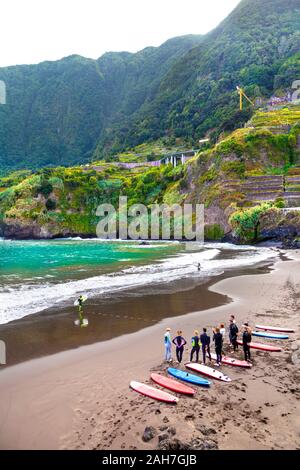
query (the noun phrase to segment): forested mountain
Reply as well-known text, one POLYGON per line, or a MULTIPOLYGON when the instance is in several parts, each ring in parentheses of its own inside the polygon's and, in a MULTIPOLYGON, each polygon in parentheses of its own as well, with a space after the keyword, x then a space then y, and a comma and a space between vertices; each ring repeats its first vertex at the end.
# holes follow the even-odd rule
POLYGON ((238 127, 250 117, 251 109, 240 112, 237 105, 236 85, 243 86, 251 97, 268 96, 279 89, 290 88, 293 81, 300 77, 300 0, 243 0, 233 12, 213 31, 205 36, 199 45, 190 51, 175 64, 161 83, 158 94, 153 101, 134 116, 126 132, 118 131, 114 136, 115 140, 122 134, 118 144, 125 140, 125 144, 132 145, 152 136, 157 137, 166 132, 178 136, 197 138, 202 137, 206 132, 211 131, 218 135, 222 130, 231 130, 238 127))
POLYGON ((120 121, 135 112, 146 101, 151 101, 155 95, 160 82, 175 61, 201 40, 200 36, 190 36, 171 39, 158 48, 150 47, 135 54, 125 52, 105 54, 97 61, 77 56, 71 56, 58 61, 46 62, 36 65, 14 66, 0 69, 0 80, 5 80, 7 91, 7 104, 0 107, 0 168, 34 168, 50 165, 66 165, 87 161, 91 158, 104 129, 108 129, 111 119, 120 121))
POLYGON ((7 88, 7 104, 0 107, 0 169, 35 168, 43 166, 68 165, 109 156, 126 148, 163 137, 171 142, 178 136, 192 143, 208 133, 215 137, 224 130, 231 130, 242 125, 250 117, 252 110, 247 107, 241 114, 237 105, 236 85, 243 86, 251 97, 271 95, 274 91, 290 88, 292 81, 300 78, 300 0, 242 0, 238 6, 216 29, 205 36, 188 36, 171 39, 158 48, 147 48, 135 54, 127 53, 107 53, 96 61, 77 56, 71 56, 56 62, 10 67, 0 69, 0 79, 5 81, 7 88))

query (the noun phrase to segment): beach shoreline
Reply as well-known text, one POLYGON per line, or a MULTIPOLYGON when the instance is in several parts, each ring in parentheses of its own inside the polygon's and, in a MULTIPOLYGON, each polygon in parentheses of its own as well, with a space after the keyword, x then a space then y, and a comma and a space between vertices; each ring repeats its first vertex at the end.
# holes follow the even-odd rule
MULTIPOLYGON (((173 439, 186 443, 194 443, 194 448, 207 439, 222 449, 260 448, 299 448, 299 430, 295 416, 299 411, 297 377, 297 367, 291 360, 291 350, 299 341, 299 322, 297 315, 300 282, 299 265, 300 256, 298 251, 286 252, 290 261, 277 261, 269 273, 231 277, 212 283, 209 289, 218 295, 230 297, 233 301, 205 310, 163 319, 154 325, 110 340, 36 359, 1 370, 0 375, 0 390, 1 394, 0 413, 1 430, 0 449, 54 449, 58 448, 85 449, 154 449, 162 446, 161 434, 167 434, 172 427, 176 437, 165 439, 165 445, 173 439), (227 320, 231 313, 235 314, 239 324, 247 319, 253 326, 255 321, 264 317, 271 323, 276 321, 282 326, 295 326, 296 332, 283 346, 283 352, 272 354, 253 352, 254 366, 251 371, 238 371, 222 365, 222 371, 234 378, 233 384, 214 384, 209 391, 198 390, 192 402, 182 397, 176 408, 160 404, 138 395, 128 388, 130 380, 148 381, 150 370, 164 370, 162 336, 165 327, 170 326, 174 334, 179 326, 189 339, 195 327, 211 326, 227 320), (147 444, 142 439, 143 430, 148 424, 156 428, 156 436, 147 444), (215 429, 217 435, 210 439, 204 438, 203 430, 205 426, 215 429), (289 412, 285 415, 287 398, 289 402, 289 412), (269 383, 263 383, 270 376, 269 383)), ((187 352, 183 360, 188 359, 187 352)))

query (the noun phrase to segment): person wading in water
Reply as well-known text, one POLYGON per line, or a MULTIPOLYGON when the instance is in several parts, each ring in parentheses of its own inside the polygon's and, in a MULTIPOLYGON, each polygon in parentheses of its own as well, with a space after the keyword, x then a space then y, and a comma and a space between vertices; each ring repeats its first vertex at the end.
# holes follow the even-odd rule
POLYGON ((84 299, 82 295, 80 295, 80 297, 78 299, 78 306, 79 322, 80 326, 84 325, 83 324, 83 319, 84 321, 83 314, 83 305, 84 299))

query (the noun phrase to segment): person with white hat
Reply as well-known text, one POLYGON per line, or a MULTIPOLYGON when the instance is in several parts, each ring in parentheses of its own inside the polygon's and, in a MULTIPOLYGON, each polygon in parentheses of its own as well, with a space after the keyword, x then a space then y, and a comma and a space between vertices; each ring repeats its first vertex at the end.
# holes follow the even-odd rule
POLYGON ((173 361, 172 360, 172 354, 171 352, 172 344, 170 332, 171 330, 170 328, 166 328, 166 331, 164 335, 165 354, 165 360, 169 362, 173 361))

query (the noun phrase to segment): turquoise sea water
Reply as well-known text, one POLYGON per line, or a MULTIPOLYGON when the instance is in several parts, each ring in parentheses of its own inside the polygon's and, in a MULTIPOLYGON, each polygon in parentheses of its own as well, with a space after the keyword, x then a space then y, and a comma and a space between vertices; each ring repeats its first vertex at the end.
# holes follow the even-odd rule
POLYGON ((86 275, 80 276, 80 272, 98 273, 113 269, 117 269, 129 264, 136 264, 171 255, 182 249, 180 244, 172 243, 153 243, 149 245, 143 245, 137 242, 108 242, 96 240, 59 239, 48 241, 18 241, 0 240, 0 286, 4 287, 9 282, 16 282, 16 280, 33 282, 39 276, 46 279, 51 276, 57 281, 82 277, 86 275))

